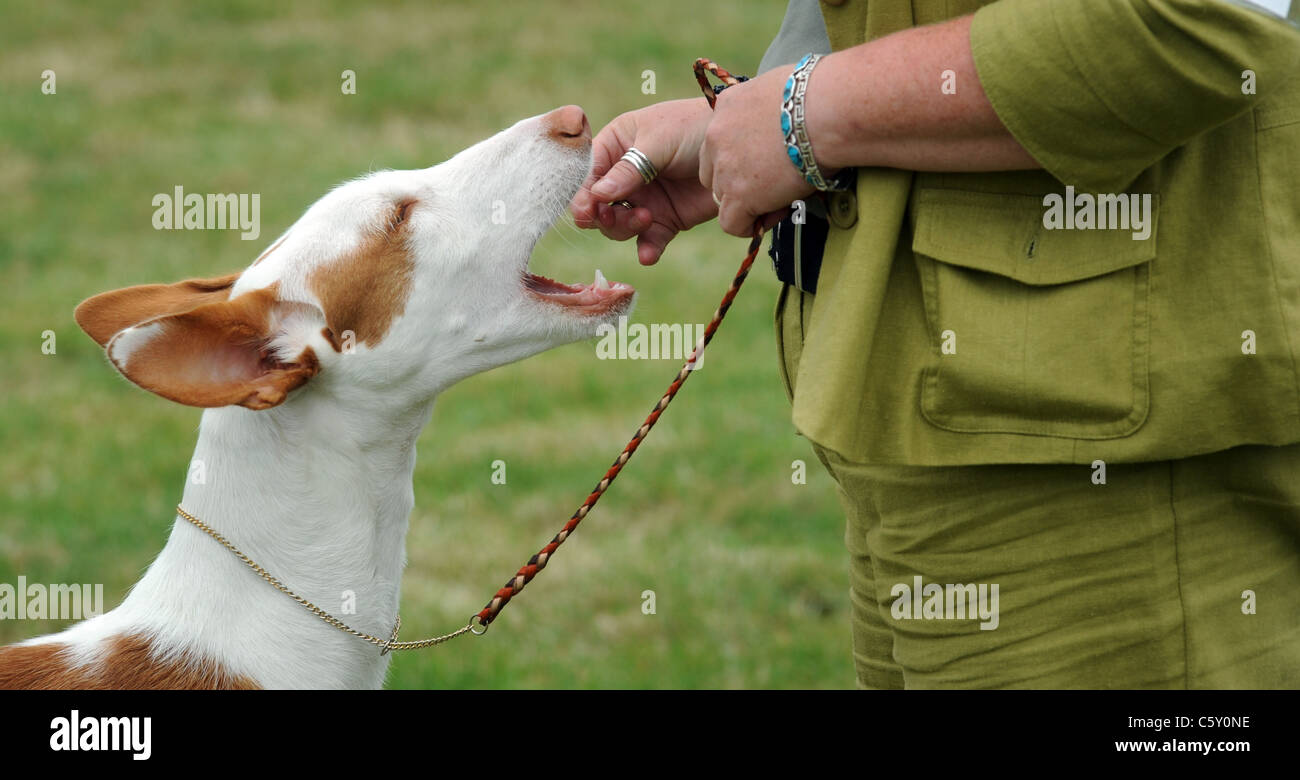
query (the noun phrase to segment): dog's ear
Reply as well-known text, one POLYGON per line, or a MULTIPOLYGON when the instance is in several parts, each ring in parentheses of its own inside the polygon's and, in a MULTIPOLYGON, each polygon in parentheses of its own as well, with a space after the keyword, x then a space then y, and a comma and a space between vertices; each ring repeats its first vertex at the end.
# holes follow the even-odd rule
POLYGON ((228 300, 231 288, 242 273, 236 272, 226 276, 209 279, 192 279, 172 284, 156 284, 142 285, 101 293, 82 302, 75 310, 74 317, 81 328, 102 347, 106 347, 114 335, 129 327, 164 316, 186 312, 206 303, 228 300))
POLYGON ((105 349, 113 365, 132 382, 165 398, 191 406, 213 407, 237 404, 252 409, 273 408, 320 370, 313 348, 304 345, 290 360, 283 357, 285 345, 276 341, 285 334, 284 322, 301 311, 313 309, 309 305, 277 301, 274 287, 250 291, 228 300, 230 289, 238 275, 210 280, 191 280, 173 285, 147 285, 104 293, 84 301, 75 312, 77 323, 105 349))

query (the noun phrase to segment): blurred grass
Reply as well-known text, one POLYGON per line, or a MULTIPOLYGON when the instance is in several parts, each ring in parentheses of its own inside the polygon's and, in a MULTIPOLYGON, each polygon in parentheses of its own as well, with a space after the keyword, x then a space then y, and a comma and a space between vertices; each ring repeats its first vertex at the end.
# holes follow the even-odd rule
MULTIPOLYGON (((0 582, 102 582, 111 609, 163 546, 194 441, 199 413, 137 391, 118 378, 70 316, 77 301, 98 291, 139 283, 218 274, 243 266, 333 184, 371 169, 425 167, 520 119, 566 103, 582 104, 597 129, 619 113, 659 100, 697 95, 689 64, 699 55, 751 74, 780 21, 785 0, 713 3, 673 0, 642 4, 505 0, 488 4, 226 3, 17 4, 7 8, 0 32, 0 345, 4 404, 0 417, 0 582), (181 183, 189 192, 259 192, 263 230, 258 242, 241 242, 236 231, 153 231, 151 197, 181 183), (357 72, 357 95, 340 95, 340 72, 357 72), (44 69, 57 73, 57 95, 40 94, 44 69), (658 94, 641 94, 645 69, 655 70, 658 94), (57 355, 41 354, 41 333, 57 335, 57 355)), ((792 427, 777 371, 770 318, 777 285, 762 259, 700 371, 582 530, 484 638, 395 659, 389 687, 848 687, 852 681, 842 523, 830 481, 792 427), (794 459, 808 461, 808 485, 790 483, 794 459), (642 591, 655 590, 658 614, 642 615, 642 591)), ((462 621, 561 525, 610 462, 677 368, 673 361, 598 361, 590 341, 469 379, 443 396, 421 441, 403 595, 404 636, 440 633, 462 621), (490 462, 508 462, 508 485, 491 485, 490 462)), ((636 322, 703 322, 711 314, 745 247, 708 224, 677 240, 658 268, 638 267, 632 248, 562 224, 538 246, 531 268, 556 279, 588 279, 594 266, 641 289, 636 322)), ((62 622, 0 621, 0 643, 58 630, 62 622)))

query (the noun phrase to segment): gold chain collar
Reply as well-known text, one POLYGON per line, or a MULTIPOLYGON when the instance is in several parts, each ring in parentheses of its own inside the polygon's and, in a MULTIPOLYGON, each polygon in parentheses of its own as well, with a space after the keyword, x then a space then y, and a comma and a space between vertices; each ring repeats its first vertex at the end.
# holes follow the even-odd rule
POLYGON ((398 616, 389 639, 383 639, 352 628, 306 599, 293 592, 219 533, 177 504, 176 510, 180 516, 221 544, 267 582, 302 606, 324 622, 340 630, 381 648, 381 657, 392 651, 420 649, 441 644, 469 632, 478 635, 486 633, 488 626, 483 625, 481 631, 475 629, 476 613, 464 627, 448 634, 415 641, 397 642, 402 619, 398 616))

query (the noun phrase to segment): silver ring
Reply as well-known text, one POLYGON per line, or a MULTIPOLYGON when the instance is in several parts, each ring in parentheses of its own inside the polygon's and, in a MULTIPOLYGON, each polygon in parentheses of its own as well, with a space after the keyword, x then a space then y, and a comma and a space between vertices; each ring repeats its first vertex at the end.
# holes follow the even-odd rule
POLYGON ((622 200, 611 203, 610 205, 615 205, 623 207, 630 210, 634 208, 633 204, 626 200, 622 200))
POLYGON ((646 155, 634 147, 629 147, 621 159, 621 161, 627 161, 636 169, 645 184, 649 183, 657 177, 658 173, 656 168, 646 155))
POLYGON ((713 192, 712 195, 714 201, 717 206, 720 207, 722 206, 722 198, 715 193, 717 192, 713 192))

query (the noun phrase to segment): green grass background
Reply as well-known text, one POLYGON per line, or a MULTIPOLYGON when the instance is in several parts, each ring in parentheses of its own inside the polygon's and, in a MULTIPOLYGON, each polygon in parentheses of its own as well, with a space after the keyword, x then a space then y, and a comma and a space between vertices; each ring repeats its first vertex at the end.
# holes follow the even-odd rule
MULTIPOLYGON (((786 0, 448 3, 77 3, 62 1, 9 5, 0 28, 0 373, 0 582, 104 583, 108 608, 115 606, 165 542, 192 448, 200 413, 149 395, 121 380, 71 318, 75 304, 92 293, 133 284, 214 275, 244 266, 334 183, 372 169, 426 167, 524 117, 568 103, 581 104, 597 129, 622 111, 698 92, 689 67, 696 56, 709 56, 736 72, 752 72, 779 24, 786 0), (237 231, 154 231, 150 198, 181 183, 188 192, 260 192, 262 235, 257 242, 240 242, 237 231), (339 75, 347 67, 357 73, 357 95, 342 96, 339 75), (40 73, 57 73, 57 95, 42 95, 40 73), (656 71, 657 95, 641 93, 645 69, 656 71), (44 330, 56 332, 57 354, 41 354, 44 330)), ((852 682, 843 527, 832 484, 792 426, 777 370, 771 314, 778 287, 763 256, 704 364, 611 491, 546 571, 506 610, 487 636, 395 658, 389 687, 644 687, 648 688, 849 687, 852 682), (791 462, 808 462, 808 484, 792 485, 791 462), (643 615, 641 593, 655 590, 657 614, 643 615)), ((441 397, 420 443, 402 608, 405 638, 444 632, 460 624, 563 523, 609 464, 679 367, 674 361, 599 361, 593 339, 469 379, 441 397), (508 484, 492 485, 490 463, 508 461, 508 484)), ((561 223, 537 248, 531 270, 563 280, 588 280, 594 267, 641 290, 635 322, 707 321, 745 248, 709 223, 676 240, 659 267, 640 268, 632 247, 561 223)), ((62 622, 0 621, 0 643, 59 630, 62 622)))

